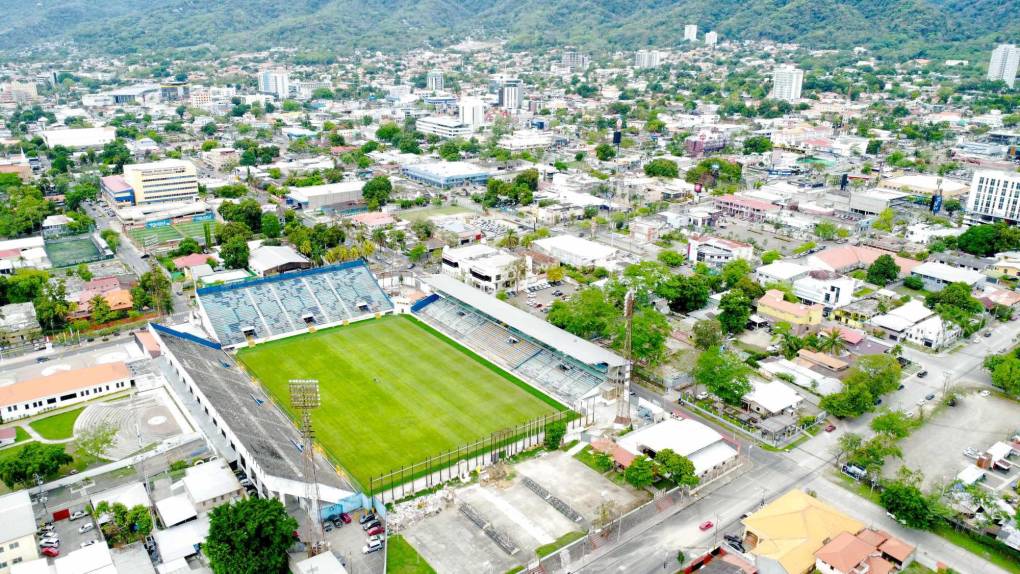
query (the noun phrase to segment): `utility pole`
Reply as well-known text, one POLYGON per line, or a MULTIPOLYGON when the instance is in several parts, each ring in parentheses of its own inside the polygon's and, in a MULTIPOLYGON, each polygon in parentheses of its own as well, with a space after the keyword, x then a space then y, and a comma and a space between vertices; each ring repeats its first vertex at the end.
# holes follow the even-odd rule
POLYGON ((624 313, 626 324, 624 351, 625 357, 624 373, 618 384, 617 409, 615 423, 624 426, 630 425, 630 381, 632 374, 632 333, 634 306, 634 292, 631 288, 626 294, 624 302, 624 313))

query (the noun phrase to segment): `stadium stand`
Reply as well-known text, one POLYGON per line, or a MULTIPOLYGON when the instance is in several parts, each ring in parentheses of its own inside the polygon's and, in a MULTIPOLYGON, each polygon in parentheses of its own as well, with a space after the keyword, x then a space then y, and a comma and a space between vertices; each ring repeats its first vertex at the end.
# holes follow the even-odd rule
POLYGON ((436 292, 412 305, 412 312, 429 324, 539 387, 565 404, 573 405, 615 376, 619 376, 626 363, 622 357, 549 324, 544 321, 447 276, 434 275, 427 281, 436 292))
POLYGON ((283 337, 307 330, 309 323, 321 328, 392 311, 393 305, 364 262, 356 261, 268 277, 245 282, 199 289, 197 293, 208 331, 224 346, 234 346, 246 343, 250 339, 257 341, 283 337))
MULTIPOLYGON (((234 358, 223 350, 220 344, 156 324, 150 324, 150 333, 159 341, 161 369, 166 376, 177 378, 198 403, 229 445, 229 452, 219 452, 229 462, 235 462, 253 479, 264 497, 286 495, 302 499, 306 493, 302 475, 302 444, 299 432, 290 420, 239 367, 234 358)), ((352 486, 341 478, 331 463, 316 455, 316 474, 321 501, 335 503, 353 494, 352 486)))

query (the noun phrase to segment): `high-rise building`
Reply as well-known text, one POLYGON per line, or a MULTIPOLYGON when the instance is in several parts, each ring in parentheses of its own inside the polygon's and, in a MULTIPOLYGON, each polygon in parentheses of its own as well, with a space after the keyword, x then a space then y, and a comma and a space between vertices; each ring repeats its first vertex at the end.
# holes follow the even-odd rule
POLYGON ((152 163, 124 165, 123 179, 133 192, 134 202, 137 205, 160 203, 195 201, 198 194, 198 183, 196 167, 189 160, 169 159, 152 163))
POLYGON ((284 99, 290 96, 290 81, 288 71, 280 69, 268 69, 260 72, 258 79, 258 88, 261 93, 273 95, 279 99, 284 99))
POLYGON ((716 31, 711 31, 706 33, 704 37, 704 41, 706 45, 713 46, 717 44, 718 40, 718 35, 716 31))
POLYGON ((520 108, 524 98, 523 82, 519 78, 505 77, 501 77, 496 79, 498 102, 499 107, 506 110, 514 110, 520 108))
POLYGON ((444 90, 444 76, 442 71, 436 70, 432 70, 427 73, 426 82, 426 87, 429 92, 436 92, 444 90))
POLYGON ((1014 87, 1018 69, 1020 65, 1020 47, 1010 44, 1001 44, 994 49, 991 56, 988 70, 987 79, 991 81, 1004 81, 1010 88, 1014 87))
POLYGON ((588 55, 572 50, 568 50, 563 53, 561 60, 561 64, 565 67, 569 68, 573 71, 581 71, 587 69, 590 63, 590 59, 588 55))
POLYGON ((687 41, 694 42, 697 40, 698 26, 694 24, 689 24, 684 26, 684 40, 687 41))
POLYGON ((966 205, 966 222, 973 224, 989 223, 1001 221, 1014 222, 1020 221, 1020 173, 1010 171, 988 170, 978 170, 974 173, 966 205))
POLYGON ((655 50, 639 50, 635 55, 635 67, 640 69, 655 68, 659 66, 660 62, 660 53, 655 50))
POLYGON ((459 107, 459 117, 460 123, 469 126, 474 130, 485 124, 485 105, 483 101, 477 98, 469 97, 465 97, 460 100, 459 107))
POLYGON ((160 87, 160 96, 162 101, 167 102, 171 102, 186 101, 190 99, 190 94, 191 90, 190 85, 187 81, 164 81, 160 87))
POLYGON ((803 71, 791 65, 784 65, 776 68, 773 73, 773 77, 772 98, 790 102, 800 100, 803 80, 803 71))

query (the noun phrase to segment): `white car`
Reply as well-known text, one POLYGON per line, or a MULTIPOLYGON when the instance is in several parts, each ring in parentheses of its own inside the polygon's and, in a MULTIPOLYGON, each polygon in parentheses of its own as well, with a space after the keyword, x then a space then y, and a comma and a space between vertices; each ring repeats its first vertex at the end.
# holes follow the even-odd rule
POLYGON ((70 520, 74 521, 84 517, 87 516, 87 513, 83 511, 74 511, 70 516, 70 520))
POLYGON ((382 550, 383 546, 382 542, 370 542, 362 548, 363 554, 369 554, 377 551, 382 550))
POLYGON ((987 397, 990 396, 990 391, 986 390, 983 390, 979 392, 979 396, 983 397, 987 397))
POLYGON ((80 548, 85 548, 89 546, 93 545, 97 543, 97 539, 94 539, 86 541, 80 543, 80 548))
POLYGON ((81 534, 90 531, 94 529, 94 524, 90 522, 79 527, 78 532, 81 534))

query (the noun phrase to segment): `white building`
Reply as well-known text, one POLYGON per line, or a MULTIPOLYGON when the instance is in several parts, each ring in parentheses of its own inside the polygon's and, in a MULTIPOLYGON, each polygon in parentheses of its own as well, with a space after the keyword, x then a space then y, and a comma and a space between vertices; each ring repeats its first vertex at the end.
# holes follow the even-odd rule
POLYGON ((36 541, 36 521, 28 490, 22 490, 0 497, 0 516, 4 517, 0 525, 0 574, 8 574, 14 564, 33 560, 39 557, 36 541))
POLYGON ((577 267, 609 267, 611 262, 617 255, 617 249, 572 235, 559 235, 534 241, 532 245, 538 250, 564 263, 577 267))
POLYGON ((217 506, 243 498, 244 490, 237 478, 221 458, 201 465, 189 467, 185 470, 185 476, 182 480, 186 494, 193 507, 199 512, 206 512, 217 506))
POLYGON ((691 235, 688 240, 688 261, 693 263, 702 262, 709 266, 720 267, 731 261, 738 259, 753 261, 754 253, 754 248, 749 244, 707 235, 691 235))
POLYGON ((553 136, 549 132, 538 130, 519 130, 504 136, 498 142, 498 147, 514 152, 542 149, 549 147, 553 142, 553 136))
POLYGON ((691 419, 682 420, 670 418, 658 423, 635 430, 623 436, 617 443, 619 447, 634 455, 639 455, 649 451, 655 453, 668 449, 689 459, 694 465, 696 474, 701 477, 714 470, 718 471, 737 461, 738 453, 718 432, 699 422, 691 419))
POLYGON ((742 401, 748 409, 764 418, 785 414, 794 414, 803 400, 802 396, 779 380, 771 381, 751 380, 752 390, 742 397, 742 401))
POLYGON ((470 127, 473 132, 485 124, 485 104, 480 98, 467 97, 460 99, 459 106, 459 123, 470 127))
POLYGON ((317 210, 322 208, 335 206, 342 207, 352 206, 363 202, 362 191, 365 182, 355 180, 305 187, 292 187, 286 197, 287 206, 292 206, 305 210, 317 210))
POLYGON ((258 78, 258 88, 260 93, 273 95, 279 99, 284 99, 290 96, 290 84, 289 73, 283 69, 267 69, 260 72, 258 78))
POLYGON ((705 34, 704 39, 705 44, 709 46, 715 46, 718 42, 718 34, 714 31, 710 31, 705 34))
POLYGON ((779 260, 769 264, 757 267, 754 272, 756 281, 762 284, 775 283, 792 283, 798 279, 807 276, 811 269, 802 265, 786 261, 779 260))
POLYGON ((921 300, 911 299, 910 301, 883 315, 874 316, 870 321, 870 325, 881 329, 894 341, 905 341, 938 350, 956 341, 960 333, 960 329, 954 324, 942 320, 935 312, 927 308, 921 300))
POLYGON ((67 406, 109 394, 124 391, 134 386, 134 380, 131 372, 123 362, 115 362, 72 370, 59 370, 49 375, 22 381, 0 387, 0 414, 4 421, 27 417, 44 411, 67 406))
POLYGON ((490 294, 514 288, 518 282, 523 283, 527 272, 526 264, 522 258, 484 244, 474 244, 454 248, 444 247, 441 266, 443 274, 451 276, 480 290, 490 294))
POLYGON ((697 40, 698 28, 697 24, 688 24, 684 26, 684 41, 694 42, 697 40))
POLYGON ((116 130, 112 127, 95 127, 91 128, 64 128, 41 131, 41 135, 44 141, 49 148, 61 146, 71 149, 98 148, 112 142, 116 139, 116 130))
POLYGON ((987 79, 991 81, 1002 81, 1012 88, 1015 82, 1020 61, 1020 47, 1010 44, 1001 44, 994 49, 991 55, 987 76, 987 79))
POLYGON ((427 116, 417 120, 415 124, 415 128, 422 133, 429 134, 445 139, 449 139, 469 137, 474 130, 471 126, 463 123, 457 118, 446 116, 427 116))
POLYGON ((856 288, 857 280, 850 277, 824 272, 816 272, 811 275, 797 279, 793 283, 794 294, 800 299, 822 305, 829 310, 847 305, 853 301, 853 293, 856 288))
POLYGON ((573 71, 582 71, 588 68, 590 61, 589 55, 573 50, 567 50, 562 54, 561 63, 563 67, 569 68, 573 71))
POLYGON ((444 76, 442 71, 438 70, 431 70, 427 73, 426 80, 426 89, 430 92, 436 92, 444 90, 444 76))
POLYGON ((661 55, 659 51, 653 50, 640 50, 636 52, 634 66, 639 69, 654 68, 658 67, 660 65, 661 55))
POLYGON ((499 89, 498 98, 498 102, 501 109, 508 110, 515 110, 520 108, 523 101, 523 83, 518 79, 508 79, 503 82, 499 89))
POLYGON ((966 216, 967 222, 972 224, 991 223, 1003 220, 1014 221, 1020 220, 1020 173, 1010 171, 988 170, 975 170, 966 204, 966 216))
POLYGON ((801 97, 803 78, 803 71, 791 65, 784 65, 776 68, 773 73, 773 80, 772 97, 775 99, 791 102, 798 101, 801 97))
POLYGON ((176 159, 168 159, 150 163, 125 165, 123 171, 123 179, 132 189, 135 205, 158 203, 195 201, 198 196, 198 183, 196 167, 191 161, 176 159))
POLYGON ((922 279, 926 290, 934 292, 940 291, 948 285, 954 283, 965 283, 972 289, 984 283, 986 278, 984 274, 974 270, 952 266, 939 262, 929 261, 917 266, 911 271, 911 275, 922 279))

